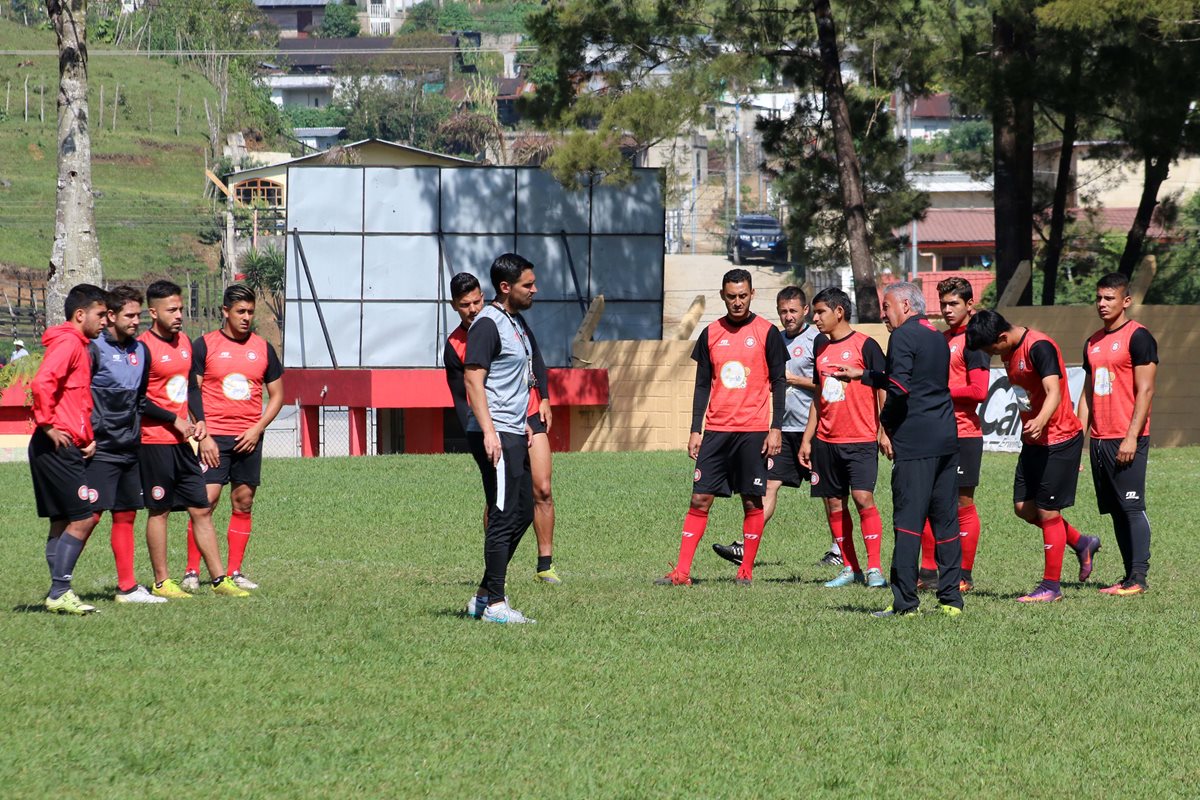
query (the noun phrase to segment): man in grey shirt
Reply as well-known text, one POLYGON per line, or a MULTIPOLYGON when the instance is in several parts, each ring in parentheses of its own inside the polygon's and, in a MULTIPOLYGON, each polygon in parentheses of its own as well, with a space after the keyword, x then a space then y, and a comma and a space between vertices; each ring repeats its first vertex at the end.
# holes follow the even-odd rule
MULTIPOLYGON (((798 462, 798 453, 814 397, 815 385, 813 380, 814 340, 819 334, 815 327, 806 323, 809 307, 805 292, 797 286, 786 286, 777 293, 777 312, 783 328, 781 332, 788 356, 786 371, 786 408, 782 430, 782 449, 779 455, 769 459, 768 480, 764 502, 764 524, 770 520, 775 510, 779 488, 784 485, 797 488, 810 477, 810 471, 798 462)), ((740 566, 743 556, 743 541, 737 540, 728 545, 714 544, 712 549, 720 556, 740 566)), ((823 565, 842 566, 840 551, 835 542, 818 563, 823 565)))
POLYGON ((534 378, 532 343, 519 313, 530 308, 536 291, 533 264, 519 255, 508 253, 499 256, 491 265, 491 279, 497 297, 479 312, 468 331, 464 362, 466 394, 470 410, 466 430, 468 445, 481 472, 487 509, 484 549, 485 572, 478 590, 467 606, 467 615, 494 623, 534 623, 508 604, 504 589, 508 564, 533 519, 533 496, 530 466, 527 415, 534 378))

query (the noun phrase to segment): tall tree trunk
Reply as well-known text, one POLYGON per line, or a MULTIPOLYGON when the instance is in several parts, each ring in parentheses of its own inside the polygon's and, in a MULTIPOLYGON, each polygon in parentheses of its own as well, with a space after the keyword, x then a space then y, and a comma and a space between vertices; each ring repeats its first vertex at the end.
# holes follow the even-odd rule
POLYGON ((55 235, 49 266, 46 312, 48 325, 55 324, 57 315, 62 314, 65 297, 71 287, 80 283, 102 284, 102 269, 95 226, 91 176, 91 155, 87 93, 86 0, 46 0, 46 7, 57 36, 59 55, 58 130, 58 169, 55 235))
POLYGON ((878 322, 880 318, 880 306, 868 236, 866 213, 860 166, 854 142, 841 74, 841 67, 835 27, 829 0, 813 0, 813 12, 816 19, 825 103, 831 119, 851 264, 856 293, 856 305, 859 322, 878 322))
POLYGON ((1118 268, 1123 275, 1130 278, 1141 258, 1145 240, 1157 202, 1157 197, 1162 184, 1167 178, 1173 154, 1163 153, 1155 157, 1147 156, 1144 161, 1144 177, 1142 193, 1134 220, 1127 234, 1126 244, 1118 268))
POLYGON ((1058 167, 1052 206, 1050 232, 1045 251, 1043 266, 1044 280, 1041 305, 1050 306, 1055 304, 1058 272, 1063 246, 1067 197, 1070 190, 1070 176, 1075 143, 1078 135, 1078 92, 1081 78, 1082 62, 1082 53, 1076 49, 1072 56, 1068 81, 1068 105, 1064 117, 1058 167))
MULTIPOLYGON (((1033 18, 1031 13, 1011 20, 998 14, 993 17, 993 134, 994 188, 997 294, 1002 294, 1022 260, 1032 260, 1033 220, 1033 175, 1034 107, 1029 81, 1032 77, 1033 18)), ((1018 304, 1031 304, 1032 292, 1028 284, 1018 299, 1018 304)))

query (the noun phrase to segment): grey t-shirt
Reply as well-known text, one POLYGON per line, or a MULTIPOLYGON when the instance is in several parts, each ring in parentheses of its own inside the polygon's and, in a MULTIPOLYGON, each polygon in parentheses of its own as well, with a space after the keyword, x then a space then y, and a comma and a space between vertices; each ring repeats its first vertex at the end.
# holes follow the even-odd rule
MULTIPOLYGON (((468 331, 464 366, 480 366, 488 371, 485 382, 487 404, 495 429, 499 432, 523 434, 525 430, 532 383, 532 351, 529 337, 504 310, 490 303, 481 310, 468 331)), ((473 413, 468 416, 467 431, 482 431, 473 413)))
MULTIPOLYGON (((782 330, 781 333, 788 356, 786 368, 787 374, 812 378, 814 373, 814 341, 819 334, 814 325, 806 325, 794 338, 790 338, 782 330)), ((788 384, 786 394, 786 409, 781 430, 793 432, 803 432, 807 424, 814 396, 812 391, 788 384)))

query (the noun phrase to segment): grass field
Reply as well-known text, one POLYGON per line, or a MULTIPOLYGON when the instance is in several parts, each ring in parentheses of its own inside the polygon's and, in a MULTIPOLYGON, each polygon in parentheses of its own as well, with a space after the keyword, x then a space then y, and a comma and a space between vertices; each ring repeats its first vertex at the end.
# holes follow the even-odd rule
MULTIPOLYGON (((1185 797, 1200 783, 1199 590, 1188 576, 1200 557, 1194 522, 1200 450, 1180 449, 1152 453, 1150 499, 1155 541, 1150 595, 1120 600, 1068 583, 1063 604, 1028 608, 1013 601, 1040 578, 1040 536, 1010 513, 1012 455, 987 454, 979 504, 984 522, 974 592, 961 618, 871 619, 865 612, 887 605, 890 593, 863 588, 823 589, 831 570, 812 565, 827 543, 816 501, 788 492, 766 533, 754 587, 735 587, 732 568, 709 551, 741 528, 734 502, 718 502, 693 572, 704 582, 688 589, 651 586, 675 555, 693 467, 683 454, 572 454, 556 457, 559 589, 534 585, 532 531, 509 573, 512 603, 540 621, 535 627, 487 626, 458 615, 481 573, 479 477, 467 456, 390 457, 267 462, 246 571, 265 587, 244 602, 207 596, 153 607, 115 606, 109 598, 116 580, 104 527, 76 569, 76 589, 103 609, 89 618, 59 618, 36 610, 48 583, 27 468, 0 464, 5 500, 0 510, 1 630, 0 783, 4 797, 668 797, 1185 797)), ((1086 473, 1072 523, 1103 538, 1095 581, 1119 578, 1120 562, 1110 528, 1097 515, 1086 473)), ((183 569, 182 519, 172 531, 173 569, 183 569)), ((889 525, 889 492, 882 488, 879 502, 889 525)), ((139 577, 148 579, 148 562, 139 548, 139 577)))
MULTIPOLYGON (((93 189, 102 194, 94 200, 104 274, 111 282, 167 272, 181 280, 187 271, 201 271, 213 257, 197 241, 201 218, 210 208, 202 196, 205 180, 203 172, 207 132, 203 104, 205 97, 215 109, 216 90, 197 72, 162 59, 105 56, 103 46, 92 44, 89 66, 89 100, 93 155, 93 189), (181 108, 180 136, 175 136, 175 112, 177 97, 181 108), (118 96, 116 130, 112 126, 114 96, 118 96), (101 87, 105 90, 103 110, 100 105, 101 87)), ((47 265, 54 235, 57 144, 57 58, 53 56, 5 56, 0 62, 0 103, 0 124, 0 179, 12 185, 0 184, 0 265, 42 269, 47 265), (30 118, 25 119, 25 85, 28 77, 30 118), (41 96, 44 86, 44 116, 41 96)), ((0 20, 0 50, 55 50, 54 31, 26 28, 9 20, 0 20)))

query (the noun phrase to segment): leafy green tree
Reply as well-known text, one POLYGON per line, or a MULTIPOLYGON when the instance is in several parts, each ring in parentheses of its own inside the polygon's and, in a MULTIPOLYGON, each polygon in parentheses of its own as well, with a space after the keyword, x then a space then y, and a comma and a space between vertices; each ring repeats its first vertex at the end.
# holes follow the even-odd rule
POLYGON ((424 92, 421 87, 385 77, 361 75, 347 78, 342 83, 334 102, 346 112, 346 136, 352 140, 375 138, 404 143, 424 149, 435 150, 438 144, 438 128, 454 113, 454 103, 442 95, 424 92))
POLYGON ((339 0, 331 0, 325 5, 323 20, 316 30, 316 35, 321 38, 347 38, 356 37, 360 34, 361 30, 357 15, 357 10, 353 4, 347 4, 339 0))
POLYGON ((1180 209, 1177 222, 1171 236, 1178 242, 1165 247, 1155 247, 1158 261, 1158 272, 1147 293, 1146 302, 1154 304, 1200 305, 1200 213, 1200 192, 1195 192, 1180 209))

